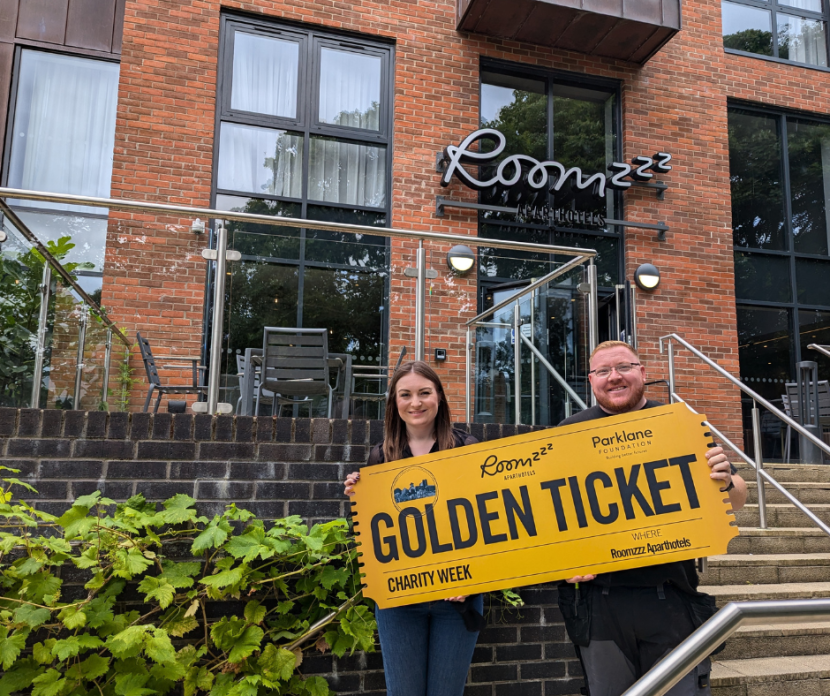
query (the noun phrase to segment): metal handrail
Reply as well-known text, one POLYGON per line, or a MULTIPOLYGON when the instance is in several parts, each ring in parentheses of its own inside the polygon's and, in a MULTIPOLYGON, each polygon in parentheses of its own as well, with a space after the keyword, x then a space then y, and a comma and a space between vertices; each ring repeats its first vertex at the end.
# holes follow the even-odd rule
POLYGON ((704 659, 721 643, 743 626, 781 624, 796 621, 804 622, 821 621, 830 615, 830 599, 798 599, 794 600, 783 600, 730 602, 694 632, 625 692, 622 696, 662 696, 691 670, 704 659))
MULTIPOLYGON (((801 425, 743 383, 678 335, 673 333, 660 337, 659 342, 661 355, 663 351, 663 341, 675 341, 682 345, 705 363, 714 369, 755 401, 760 404, 797 432, 805 437, 830 456, 830 446, 814 435, 801 425)), ((672 373, 670 383, 671 391, 675 392, 672 373)))
POLYGON ((817 351, 823 354, 828 357, 830 357, 830 346, 817 344, 809 344, 807 349, 812 349, 817 351))
POLYGON ((72 277, 59 261, 50 253, 48 249, 4 201, 0 197, 0 210, 8 218, 11 223, 42 256, 47 264, 53 268, 62 278, 98 316, 101 320, 122 342, 129 350, 131 346, 127 339, 101 308, 72 277))
MULTIPOLYGON (((703 421, 704 425, 710 429, 718 439, 724 443, 742 459, 756 470, 757 474, 781 493, 796 507, 809 517, 812 522, 830 536, 830 527, 785 488, 763 468, 759 468, 756 462, 745 453, 717 428, 708 421, 703 421)), ((673 401, 684 403, 694 414, 699 413, 677 394, 672 392, 671 396, 673 401)))
POLYGON ((540 362, 556 380, 576 402, 583 410, 588 407, 585 403, 562 376, 558 372, 531 341, 526 336, 522 335, 520 337, 523 343, 527 345, 540 362))
POLYGON ((47 193, 4 187, 0 187, 0 198, 8 197, 26 200, 36 200, 76 205, 83 205, 121 210, 197 216, 208 218, 251 222, 280 227, 298 227, 326 231, 339 231, 356 234, 441 242, 517 250, 542 252, 548 254, 562 254, 588 259, 596 256, 597 252, 591 249, 473 237, 462 235, 341 223, 248 213, 244 213, 205 208, 68 194, 47 193))

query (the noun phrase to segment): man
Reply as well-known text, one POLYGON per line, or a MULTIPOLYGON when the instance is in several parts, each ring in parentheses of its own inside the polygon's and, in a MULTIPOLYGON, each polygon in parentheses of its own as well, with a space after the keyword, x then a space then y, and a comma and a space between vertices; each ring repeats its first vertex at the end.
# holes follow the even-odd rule
MULTIPOLYGON (((698 579, 694 560, 688 560, 595 575, 591 574, 572 578, 560 587, 560 603, 569 633, 577 646, 586 676, 589 696, 619 696, 643 675, 663 656, 685 639, 714 609, 712 597, 697 592, 698 579)), ((590 358, 589 380, 598 404, 563 421, 559 425, 577 423, 663 405, 644 397, 646 370, 640 363, 638 353, 623 341, 608 341, 597 346, 590 358)), ((713 447, 705 453, 711 478, 722 482, 734 511, 741 509, 746 501, 746 484, 729 462, 721 447, 713 447)), ((698 696, 710 694, 708 658, 667 692, 669 696, 698 696)))

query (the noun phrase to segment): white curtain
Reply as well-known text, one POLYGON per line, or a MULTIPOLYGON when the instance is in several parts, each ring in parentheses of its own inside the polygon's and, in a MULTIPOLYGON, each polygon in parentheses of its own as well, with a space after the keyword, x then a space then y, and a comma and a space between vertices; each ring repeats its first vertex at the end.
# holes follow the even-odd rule
POLYGON ((285 131, 223 122, 221 126, 218 180, 218 188, 223 189, 258 194, 265 193, 273 195, 299 198, 302 194, 302 137, 285 131))
POLYGON ((779 55, 785 42, 788 48, 787 58, 793 61, 820 66, 827 66, 827 55, 824 22, 785 14, 778 12, 777 17, 779 48, 779 55))
POLYGON ((297 91, 299 44, 291 41, 236 32, 234 38, 233 75, 231 101, 231 108, 251 112, 290 118, 295 118, 297 114, 297 91))
POLYGON ((311 141, 309 183, 309 199, 328 202, 375 207, 382 207, 386 205, 385 195, 386 177, 386 147, 370 146, 341 142, 333 139, 313 137, 311 141))
POLYGON ((9 176, 10 186, 44 191, 106 197, 110 195, 119 68, 118 64, 28 50, 23 50, 9 176))
POLYGON ((323 48, 321 52, 319 98, 319 120, 323 123, 373 130, 379 130, 380 85, 381 81, 381 57, 323 48))

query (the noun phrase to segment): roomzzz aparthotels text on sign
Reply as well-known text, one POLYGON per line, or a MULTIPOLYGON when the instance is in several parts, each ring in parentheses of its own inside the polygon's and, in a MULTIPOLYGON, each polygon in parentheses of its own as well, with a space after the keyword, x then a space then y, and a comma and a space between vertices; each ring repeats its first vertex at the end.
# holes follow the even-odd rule
POLYGON ((738 534, 726 495, 712 478, 704 455, 711 443, 701 415, 693 414, 684 404, 677 404, 523 435, 364 468, 354 498, 355 527, 360 548, 365 593, 383 608, 648 565, 725 553, 729 540, 738 534))

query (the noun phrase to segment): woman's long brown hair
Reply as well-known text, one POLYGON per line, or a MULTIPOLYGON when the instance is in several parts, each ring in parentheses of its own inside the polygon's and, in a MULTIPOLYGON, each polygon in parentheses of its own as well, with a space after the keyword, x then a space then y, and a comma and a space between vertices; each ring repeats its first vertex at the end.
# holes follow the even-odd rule
POLYGON ((425 361, 413 361, 402 364, 395 372, 389 384, 386 405, 385 417, 383 450, 385 461, 394 461, 402 458, 404 449, 408 442, 406 424, 401 418, 397 408, 396 397, 397 385, 401 378, 409 374, 414 373, 427 379, 432 382, 439 397, 438 409, 434 423, 434 435, 440 451, 455 447, 450 413, 446 397, 439 376, 425 361))

